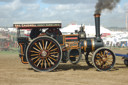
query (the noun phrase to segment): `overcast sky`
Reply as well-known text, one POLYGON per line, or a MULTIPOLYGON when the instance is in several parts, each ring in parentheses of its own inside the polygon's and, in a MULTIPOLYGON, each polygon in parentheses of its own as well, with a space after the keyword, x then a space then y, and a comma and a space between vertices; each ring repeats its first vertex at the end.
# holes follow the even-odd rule
MULTIPOLYGON (((62 21, 63 26, 65 26, 71 23, 81 24, 90 25, 94 25, 94 19, 93 15, 95 10, 95 6, 97 2, 97 0, 0 0, 0 26, 12 26, 13 24, 13 22, 20 21, 45 21, 58 20, 62 21)), ((125 27, 125 23, 126 9, 128 6, 128 0, 121 0, 117 5, 115 9, 111 11, 105 10, 102 12, 101 17, 101 25, 107 27, 125 27)))

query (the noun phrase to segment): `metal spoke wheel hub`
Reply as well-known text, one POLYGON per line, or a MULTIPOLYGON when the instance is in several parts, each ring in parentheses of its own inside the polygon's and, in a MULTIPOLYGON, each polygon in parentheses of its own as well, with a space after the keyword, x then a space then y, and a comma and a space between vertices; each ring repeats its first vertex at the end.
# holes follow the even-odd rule
POLYGON ((116 60, 115 55, 110 49, 102 47, 102 48, 97 49, 94 53, 93 56, 92 60, 93 64, 97 70, 101 71, 105 71, 109 70, 113 67, 115 63, 115 58, 116 60))
POLYGON ((45 57, 44 58, 48 55, 47 51, 43 50, 40 52, 41 57, 45 57))
POLYGON ((61 60, 62 56, 62 52, 61 47, 58 42, 54 39, 48 36, 40 36, 42 37, 38 37, 33 40, 28 46, 26 52, 26 58, 29 63, 32 67, 34 69, 38 71, 51 71, 55 69, 59 64, 61 60))

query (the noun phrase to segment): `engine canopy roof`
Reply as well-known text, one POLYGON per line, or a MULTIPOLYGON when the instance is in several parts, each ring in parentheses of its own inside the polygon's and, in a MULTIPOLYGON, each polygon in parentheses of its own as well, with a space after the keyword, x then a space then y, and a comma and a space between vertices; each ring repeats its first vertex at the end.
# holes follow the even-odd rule
POLYGON ((40 22, 15 22, 13 25, 13 27, 23 29, 36 29, 41 28, 39 29, 50 28, 61 28, 61 21, 42 21, 40 22))

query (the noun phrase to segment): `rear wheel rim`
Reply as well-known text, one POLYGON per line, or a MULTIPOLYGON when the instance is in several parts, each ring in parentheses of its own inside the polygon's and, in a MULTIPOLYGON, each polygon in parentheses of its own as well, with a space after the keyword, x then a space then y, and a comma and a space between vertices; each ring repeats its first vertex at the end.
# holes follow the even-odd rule
POLYGON ((62 57, 61 54, 62 56, 61 48, 57 41, 54 39, 50 37, 44 36, 46 37, 40 37, 32 41, 28 47, 27 52, 27 59, 29 63, 35 70, 40 71, 51 71, 57 67, 60 62, 60 61, 62 57))

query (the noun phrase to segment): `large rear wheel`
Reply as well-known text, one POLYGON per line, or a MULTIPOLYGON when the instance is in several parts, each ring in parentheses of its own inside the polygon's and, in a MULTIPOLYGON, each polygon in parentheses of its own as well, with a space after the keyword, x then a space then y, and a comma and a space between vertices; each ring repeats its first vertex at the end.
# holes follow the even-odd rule
POLYGON ((34 69, 38 71, 51 71, 55 69, 59 64, 61 60, 62 56, 62 53, 61 48, 58 42, 54 39, 48 36, 43 36, 41 37, 35 38, 28 46, 26 52, 26 58, 29 63, 32 67, 34 69))

